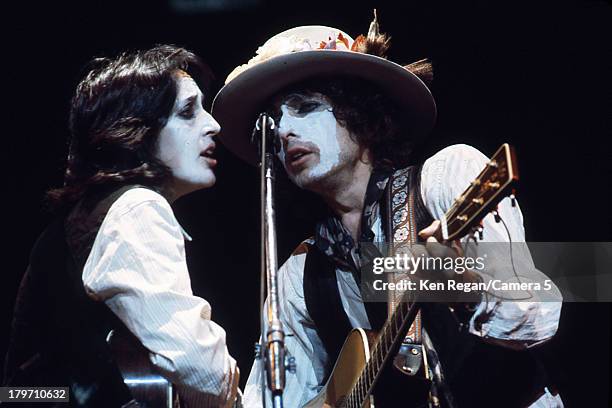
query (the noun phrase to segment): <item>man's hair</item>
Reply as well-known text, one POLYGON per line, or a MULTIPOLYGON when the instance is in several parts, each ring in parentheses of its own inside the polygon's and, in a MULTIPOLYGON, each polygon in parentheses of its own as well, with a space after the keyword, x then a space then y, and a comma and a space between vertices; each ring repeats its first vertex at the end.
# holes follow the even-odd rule
MULTIPOLYGON (((408 165, 413 147, 410 135, 410 125, 395 103, 389 98, 374 84, 357 78, 344 76, 340 77, 324 77, 311 79, 292 86, 278 94, 274 99, 277 103, 290 95, 303 95, 322 94, 330 100, 336 120, 350 132, 351 136, 361 147, 368 148, 372 154, 374 167, 392 167, 399 168, 408 165)), ((277 118, 280 112, 273 112, 272 116, 277 118)))
POLYGON ((183 70, 189 74, 205 88, 212 78, 210 71, 195 54, 182 48, 168 45, 160 45, 148 50, 123 53, 115 58, 96 58, 89 64, 88 72, 78 85, 71 101, 69 124, 71 137, 63 187, 49 191, 47 197, 53 206, 62 207, 78 200, 90 190, 114 184, 130 183, 147 185, 157 189, 170 177, 170 169, 154 156, 160 131, 166 124, 177 96, 177 84, 174 76, 177 70, 183 70))

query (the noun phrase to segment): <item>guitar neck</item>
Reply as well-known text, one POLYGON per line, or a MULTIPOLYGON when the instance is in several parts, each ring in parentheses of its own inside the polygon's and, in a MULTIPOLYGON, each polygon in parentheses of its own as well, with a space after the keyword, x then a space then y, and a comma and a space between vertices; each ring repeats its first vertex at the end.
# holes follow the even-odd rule
MULTIPOLYGON (((453 204, 441 219, 442 238, 447 241, 458 239, 468 234, 475 226, 479 224, 484 216, 495 207, 504 196, 511 190, 518 180, 518 170, 514 151, 510 145, 504 143, 495 153, 482 171, 463 193, 455 200, 453 204)), ((381 330, 379 337, 371 352, 370 357, 347 399, 346 406, 356 406, 361 407, 366 398, 370 395, 378 379, 383 368, 389 360, 399 349, 402 341, 416 317, 419 307, 418 303, 404 301, 400 302, 381 330)))
POLYGON ((364 400, 369 396, 379 377, 383 367, 387 364, 392 355, 399 350, 403 336, 407 333, 410 326, 413 322, 418 312, 418 303, 400 302, 381 330, 377 341, 371 352, 370 357, 356 383, 347 399, 347 406, 361 406, 364 400))

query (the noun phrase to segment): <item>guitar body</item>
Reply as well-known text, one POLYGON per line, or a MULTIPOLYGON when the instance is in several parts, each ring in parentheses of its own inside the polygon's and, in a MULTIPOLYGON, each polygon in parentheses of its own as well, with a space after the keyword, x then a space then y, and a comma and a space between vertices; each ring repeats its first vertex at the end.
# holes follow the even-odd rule
MULTIPOLYGON (((137 406, 143 408, 181 408, 179 396, 171 382, 166 379, 157 372, 149 360, 149 352, 130 332, 113 330, 108 335, 107 342, 123 377, 124 381, 138 405, 137 406)), ((238 392, 240 373, 237 369, 232 381, 229 400, 224 408, 241 408, 242 404, 238 392)))
MULTIPOLYGON (((378 341, 378 334, 372 331, 358 328, 351 331, 345 341, 325 389, 325 399, 324 408, 354 407, 351 405, 345 405, 347 396, 353 389, 356 382, 370 358, 371 347, 378 341)), ((370 395, 366 398, 359 408, 391 408, 399 406, 405 407, 420 406, 426 402, 426 398, 429 387, 429 383, 420 379, 410 377, 396 369, 392 364, 387 364, 381 370, 381 379, 374 388, 374 396, 370 395)))
POLYGON ((155 371, 148 359, 148 352, 133 335, 123 332, 112 331, 107 340, 126 384, 135 400, 137 401, 140 407, 153 408, 180 408, 178 395, 174 391, 173 385, 167 380, 155 371))
MULTIPOLYGON (((365 330, 361 329, 354 329, 350 333, 345 341, 333 370, 332 374, 327 383, 326 388, 326 398, 324 406, 335 407, 341 407, 347 396, 351 391, 370 357, 370 341, 365 330)), ((362 406, 369 408, 374 408, 374 404, 373 397, 369 396, 362 406)))

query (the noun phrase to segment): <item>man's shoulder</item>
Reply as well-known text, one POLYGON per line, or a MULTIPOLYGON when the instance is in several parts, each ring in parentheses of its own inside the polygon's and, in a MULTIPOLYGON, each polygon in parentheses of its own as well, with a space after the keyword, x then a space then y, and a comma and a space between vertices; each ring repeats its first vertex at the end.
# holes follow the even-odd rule
POLYGON ((294 250, 288 258, 279 269, 278 277, 280 286, 285 289, 282 290, 287 296, 287 293, 294 293, 295 298, 303 299, 304 296, 303 291, 304 270, 308 253, 313 250, 314 242, 314 238, 310 237, 301 242, 294 250))
POLYGON ((311 251, 314 245, 315 241, 314 242, 314 237, 309 237, 301 242, 294 250, 291 255, 291 257, 296 256, 305 256, 307 255, 309 251, 311 251))
POLYGON ((293 251, 289 257, 282 266, 280 271, 282 275, 289 276, 293 280, 301 280, 303 276, 306 259, 309 252, 313 250, 315 242, 313 237, 309 237, 301 242, 293 251))
MULTIPOLYGON (((421 171, 422 175, 434 172, 436 173, 445 172, 450 167, 454 167, 464 165, 470 163, 484 164, 488 159, 481 151, 471 145, 463 144, 455 144, 446 147, 438 151, 434 154, 423 161, 417 164, 416 167, 421 166, 421 171)), ((405 173, 410 169, 415 167, 415 164, 406 167, 397 169, 395 175, 400 175, 405 173)))
POLYGON ((426 160, 423 164, 420 176, 420 193, 426 207, 435 218, 440 218, 450 207, 456 197, 464 191, 485 166, 488 160, 484 154, 474 147, 466 144, 455 144, 442 149, 426 160))
POLYGON ((450 160, 459 162, 462 161, 486 161, 487 157, 483 153, 473 146, 465 144, 454 144, 456 145, 451 145, 440 150, 424 162, 424 166, 441 161, 448 161, 450 160))
POLYGON ((484 167, 489 159, 480 151, 472 146, 464 144, 456 144, 447 147, 439 151, 425 161, 422 166, 421 175, 422 187, 433 186, 444 184, 455 184, 461 188, 467 187, 465 184, 472 180, 484 167))

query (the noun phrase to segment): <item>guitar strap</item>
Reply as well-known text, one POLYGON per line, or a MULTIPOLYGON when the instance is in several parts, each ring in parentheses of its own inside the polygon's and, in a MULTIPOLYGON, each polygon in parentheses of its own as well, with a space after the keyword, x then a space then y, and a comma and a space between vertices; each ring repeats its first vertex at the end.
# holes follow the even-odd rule
MULTIPOLYGON (((405 253, 409 253, 410 247, 418 242, 417 232, 426 225, 433 222, 433 218, 422 201, 420 193, 420 166, 413 166, 398 170, 393 174, 386 192, 387 218, 386 228, 393 255, 405 253)), ((420 310, 409 329, 401 346, 399 355, 395 360, 395 365, 406 374, 413 376, 418 375, 426 377, 428 370, 424 369, 424 362, 422 340, 422 318, 420 310)), ((402 301, 403 293, 399 291, 388 291, 388 315, 391 316, 397 307, 398 303, 402 301)), ((403 273, 390 273, 386 279, 390 282, 396 282, 408 277, 403 273)))
MULTIPOLYGON (((352 327, 342 305, 336 279, 335 266, 332 260, 320 251, 315 244, 311 244, 306 257, 303 282, 304 288, 304 299, 308 313, 315 324, 319 335, 328 354, 331 365, 335 361, 347 335, 352 327)), ((397 234, 400 239, 406 230, 401 227, 407 225, 408 208, 412 209, 411 214, 412 224, 414 231, 413 236, 416 242, 416 232, 432 223, 433 218, 422 201, 420 194, 410 194, 411 207, 407 207, 409 192, 419 192, 420 166, 412 166, 405 169, 397 171, 389 181, 380 207, 383 228, 387 237, 397 234), (397 205, 393 204, 394 199, 397 205), (397 228, 392 227, 397 224, 397 228)), ((379 329, 385 321, 385 304, 381 302, 364 302, 369 321, 374 329, 379 329)), ((423 363, 421 350, 416 359, 412 353, 408 354, 417 361, 414 366, 414 373, 418 372, 423 363)), ((419 330, 412 329, 413 336, 418 333, 418 342, 412 342, 421 349, 420 315, 418 322, 419 330)))

